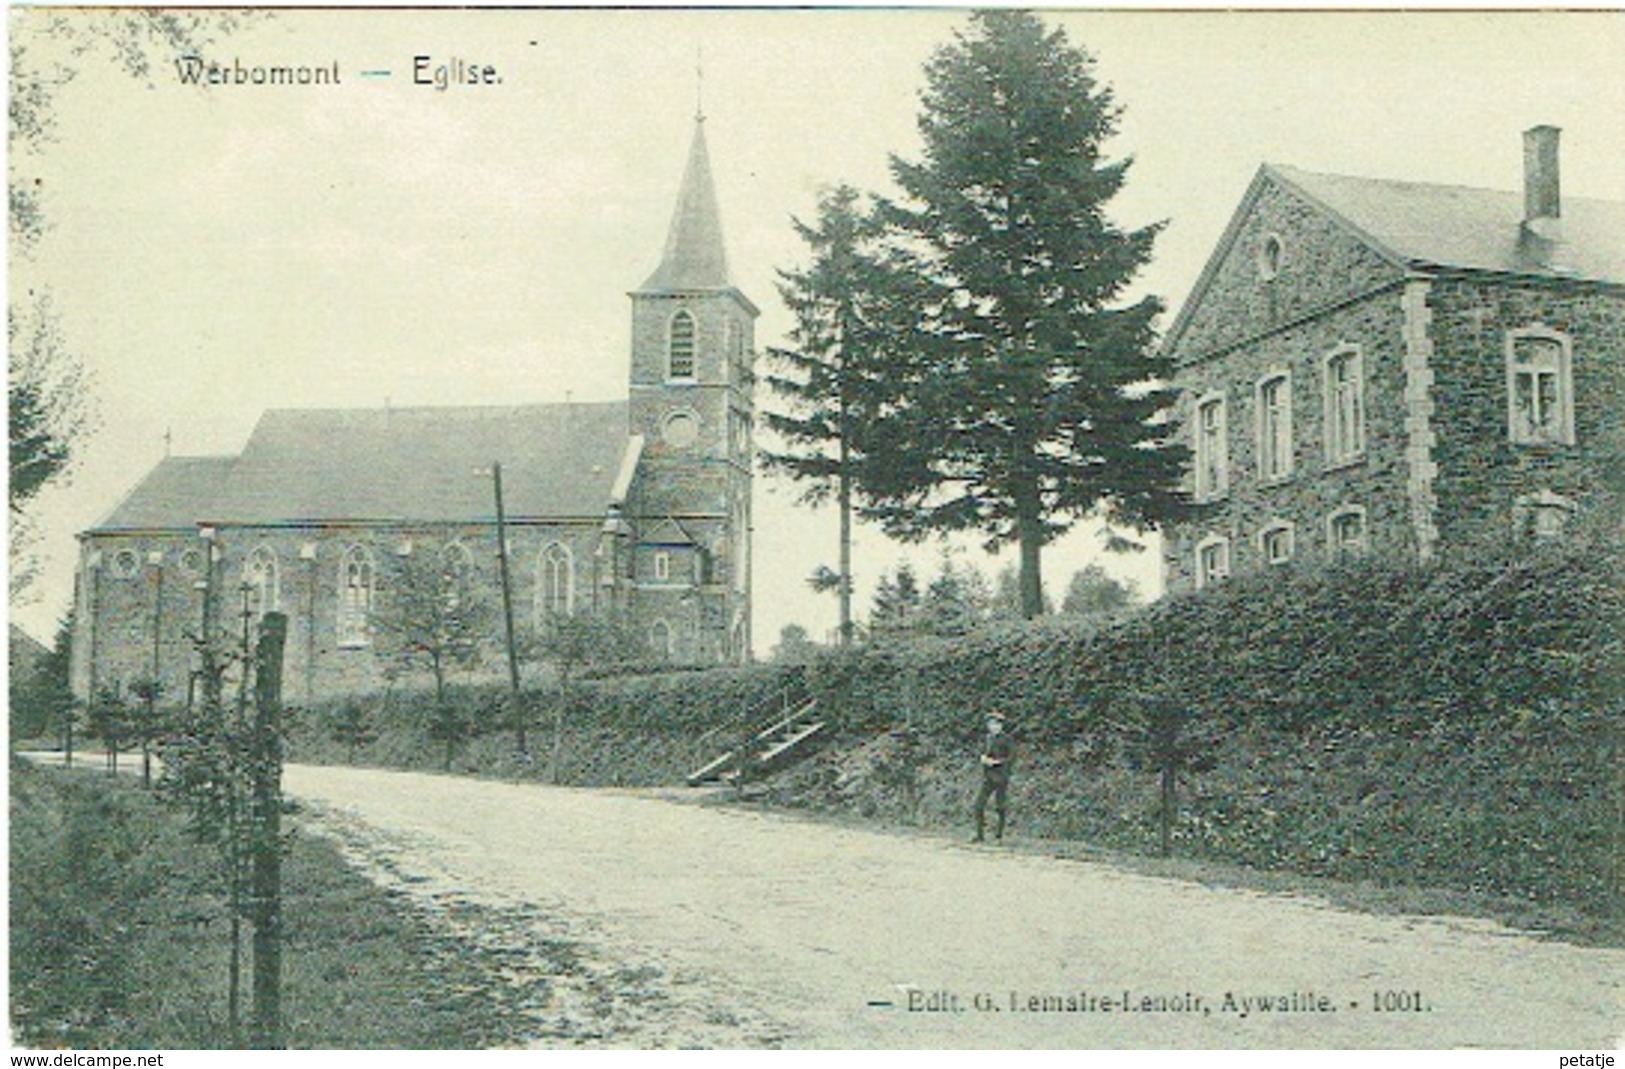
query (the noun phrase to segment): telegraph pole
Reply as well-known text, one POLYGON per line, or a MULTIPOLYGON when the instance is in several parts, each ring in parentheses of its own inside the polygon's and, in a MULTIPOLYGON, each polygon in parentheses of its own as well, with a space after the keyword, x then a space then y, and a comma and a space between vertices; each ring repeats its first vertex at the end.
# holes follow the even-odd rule
POLYGON ((504 613, 507 655, 511 693, 512 714, 517 748, 523 754, 529 754, 523 715, 518 662, 517 658, 510 575, 506 539, 505 513, 500 462, 493 461, 492 469, 495 503, 499 571, 504 613))

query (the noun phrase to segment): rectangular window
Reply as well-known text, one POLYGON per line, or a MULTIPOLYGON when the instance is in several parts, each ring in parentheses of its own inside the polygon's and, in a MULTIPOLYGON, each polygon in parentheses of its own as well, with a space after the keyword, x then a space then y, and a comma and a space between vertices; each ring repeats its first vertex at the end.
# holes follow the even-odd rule
POLYGON ((1572 394, 1569 379, 1570 360, 1566 336, 1552 332, 1536 332, 1538 327, 1526 332, 1516 332, 1509 337, 1507 376, 1509 399, 1509 437, 1515 444, 1572 444, 1574 440, 1572 425, 1572 394))
POLYGON ((1333 466, 1352 462, 1363 456, 1365 448, 1365 415, 1363 399, 1363 371, 1361 355, 1358 349, 1350 347, 1333 353, 1325 363, 1325 431, 1327 464, 1333 466))
POLYGON ((1212 537, 1200 543, 1197 550, 1197 587, 1204 587, 1228 577, 1230 569, 1229 540, 1222 537, 1212 537))
POLYGON ((667 581, 670 576, 670 554, 664 551, 656 553, 654 557, 654 576, 657 581, 667 581))
POLYGON ((1293 457, 1292 419, 1290 377, 1284 373, 1261 381, 1257 390, 1258 420, 1257 434, 1259 457, 1259 476, 1262 481, 1277 481, 1291 474, 1293 457))
POLYGON ((1195 491, 1197 499, 1207 499, 1223 495, 1227 491, 1228 471, 1228 456, 1225 402, 1223 396, 1215 396, 1199 401, 1196 412, 1195 453, 1195 491))

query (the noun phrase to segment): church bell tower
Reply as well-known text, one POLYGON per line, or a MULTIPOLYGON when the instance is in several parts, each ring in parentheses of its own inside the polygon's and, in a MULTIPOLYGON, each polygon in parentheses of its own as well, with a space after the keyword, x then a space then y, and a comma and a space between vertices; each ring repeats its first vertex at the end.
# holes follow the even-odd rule
POLYGON ((750 647, 750 567, 754 323, 759 311, 730 278, 702 116, 697 114, 688 157, 660 264, 632 294, 630 431, 645 442, 637 487, 629 509, 635 530, 633 571, 635 613, 658 651, 676 661, 694 664, 747 661, 750 647))

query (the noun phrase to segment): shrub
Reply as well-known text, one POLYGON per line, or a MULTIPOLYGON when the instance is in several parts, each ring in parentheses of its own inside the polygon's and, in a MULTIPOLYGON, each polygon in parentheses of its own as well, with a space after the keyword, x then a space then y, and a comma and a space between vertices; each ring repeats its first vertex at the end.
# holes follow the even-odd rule
MULTIPOLYGON (((1625 853, 1621 829, 1625 664, 1625 557, 1616 543, 1571 542, 1509 552, 1485 548, 1429 568, 1375 560, 1238 578, 1199 593, 1170 597, 1117 622, 1051 618, 967 635, 828 651, 802 669, 839 743, 776 783, 771 796, 784 804, 826 806, 931 823, 962 822, 973 784, 982 715, 995 704, 1008 714, 1020 749, 1011 807, 1022 830, 1144 851, 1157 846, 1157 769, 1149 713, 1170 700, 1180 720, 1178 812, 1171 832, 1176 853, 1381 882, 1430 883, 1618 914, 1625 853), (869 760, 879 737, 904 728, 916 749, 869 760)), ((577 682, 566 713, 563 781, 585 785, 678 783, 748 710, 759 709, 790 680, 786 666, 764 665, 577 682)), ((408 739, 383 721, 375 755, 382 763, 428 767, 422 731, 408 739)), ((531 773, 491 739, 470 745, 465 767, 507 774, 531 773)), ((312 759, 311 743, 296 740, 295 759, 312 759)), ((421 707, 422 698, 397 695, 401 709, 421 707)), ((536 694, 534 716, 556 698, 536 694)))

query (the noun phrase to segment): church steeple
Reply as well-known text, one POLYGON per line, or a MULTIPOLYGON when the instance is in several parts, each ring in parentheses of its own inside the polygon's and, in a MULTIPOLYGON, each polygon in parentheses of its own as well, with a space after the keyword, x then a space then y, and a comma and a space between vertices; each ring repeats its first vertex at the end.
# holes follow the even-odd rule
POLYGON ((730 280, 702 114, 697 114, 687 161, 661 262, 639 289, 631 293, 632 310, 628 416, 630 433, 643 443, 636 474, 631 483, 624 513, 633 529, 634 609, 666 655, 695 663, 742 662, 750 656, 750 580, 754 323, 759 311, 730 280))
POLYGON ((703 114, 697 114, 690 150, 661 263, 638 291, 644 293, 731 288, 718 207, 705 136, 703 114))

